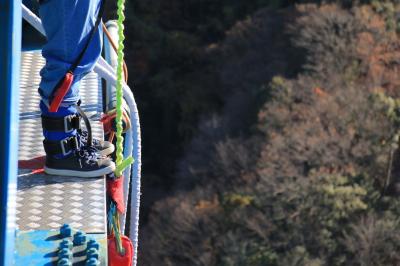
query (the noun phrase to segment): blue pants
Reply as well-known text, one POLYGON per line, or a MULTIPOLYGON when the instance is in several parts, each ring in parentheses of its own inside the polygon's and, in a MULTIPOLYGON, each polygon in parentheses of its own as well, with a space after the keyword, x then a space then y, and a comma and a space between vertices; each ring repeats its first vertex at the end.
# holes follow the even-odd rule
MULTIPOLYGON (((49 98, 58 82, 63 76, 79 55, 89 38, 89 34, 95 23, 100 6, 100 0, 45 0, 41 2, 39 11, 47 37, 47 43, 43 48, 42 52, 43 56, 46 60, 46 64, 41 71, 41 76, 40 91, 42 96, 42 100, 47 103, 49 98)), ((74 73, 75 78, 70 90, 65 97, 63 103, 76 103, 79 99, 79 82, 85 75, 92 70, 101 52, 102 44, 102 33, 100 25, 99 29, 90 44, 80 64, 74 73)))
MULTIPOLYGON (((42 55, 46 59, 46 63, 40 73, 41 79, 39 92, 42 98, 40 106, 43 115, 59 117, 76 113, 76 109, 73 105, 80 99, 79 94, 79 85, 80 81, 86 74, 92 70, 101 53, 102 43, 102 31, 100 26, 92 40, 83 58, 74 73, 74 80, 57 113, 52 113, 48 112, 49 99, 52 95, 54 89, 57 84, 64 76, 70 66, 74 63, 88 41, 89 35, 96 21, 100 6, 100 0, 44 0, 40 2, 39 12, 47 38, 47 42, 42 51, 42 55)), ((46 139, 55 140, 60 140, 73 135, 76 135, 76 131, 68 133, 62 132, 48 132, 44 131, 43 134, 46 139)))

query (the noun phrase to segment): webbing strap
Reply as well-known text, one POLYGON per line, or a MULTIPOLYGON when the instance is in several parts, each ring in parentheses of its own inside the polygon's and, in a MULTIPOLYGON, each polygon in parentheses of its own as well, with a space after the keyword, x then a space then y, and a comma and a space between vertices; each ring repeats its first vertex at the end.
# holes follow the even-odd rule
POLYGON ((68 154, 72 151, 75 151, 79 149, 79 144, 76 136, 72 136, 72 137, 67 138, 60 141, 50 141, 46 139, 43 141, 43 145, 46 153, 48 155, 56 155, 60 154, 64 155, 64 156, 68 154))
POLYGON ((71 115, 63 117, 51 117, 42 115, 41 118, 42 124, 42 128, 47 131, 54 132, 67 132, 67 133, 80 128, 80 117, 77 115, 71 115))

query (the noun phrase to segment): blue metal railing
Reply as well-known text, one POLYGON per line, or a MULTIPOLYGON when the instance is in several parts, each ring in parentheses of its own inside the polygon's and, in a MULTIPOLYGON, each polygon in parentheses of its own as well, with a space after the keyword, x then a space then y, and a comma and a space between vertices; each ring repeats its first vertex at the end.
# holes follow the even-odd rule
POLYGON ((0 102, 0 204, 1 208, 0 219, 0 266, 13 266, 15 225, 15 204, 17 172, 18 140, 18 117, 19 73, 21 49, 21 0, 0 0, 0 23, 1 27, 0 34, 0 89, 1 93, 0 102))

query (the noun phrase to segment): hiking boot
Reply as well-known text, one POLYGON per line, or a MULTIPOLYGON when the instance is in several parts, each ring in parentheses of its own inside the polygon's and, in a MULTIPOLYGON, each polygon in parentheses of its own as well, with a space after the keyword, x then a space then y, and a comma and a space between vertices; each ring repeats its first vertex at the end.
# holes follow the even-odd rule
POLYGON ((45 139, 43 143, 46 153, 46 161, 44 170, 47 174, 64 176, 85 177, 97 177, 112 173, 115 169, 115 165, 111 159, 100 155, 97 149, 92 146, 84 146, 80 144, 77 137, 73 136, 59 141, 50 141, 45 139))

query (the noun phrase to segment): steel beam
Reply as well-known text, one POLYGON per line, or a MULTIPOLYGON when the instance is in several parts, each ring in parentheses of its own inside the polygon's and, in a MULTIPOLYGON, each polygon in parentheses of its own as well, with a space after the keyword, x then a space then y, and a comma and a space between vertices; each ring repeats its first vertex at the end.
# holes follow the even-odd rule
POLYGON ((15 202, 17 173, 18 139, 18 102, 19 74, 21 47, 21 0, 0 0, 0 89, 1 93, 0 102, 0 204, 1 208, 0 219, 0 266, 7 266, 13 265, 15 226, 15 202))

